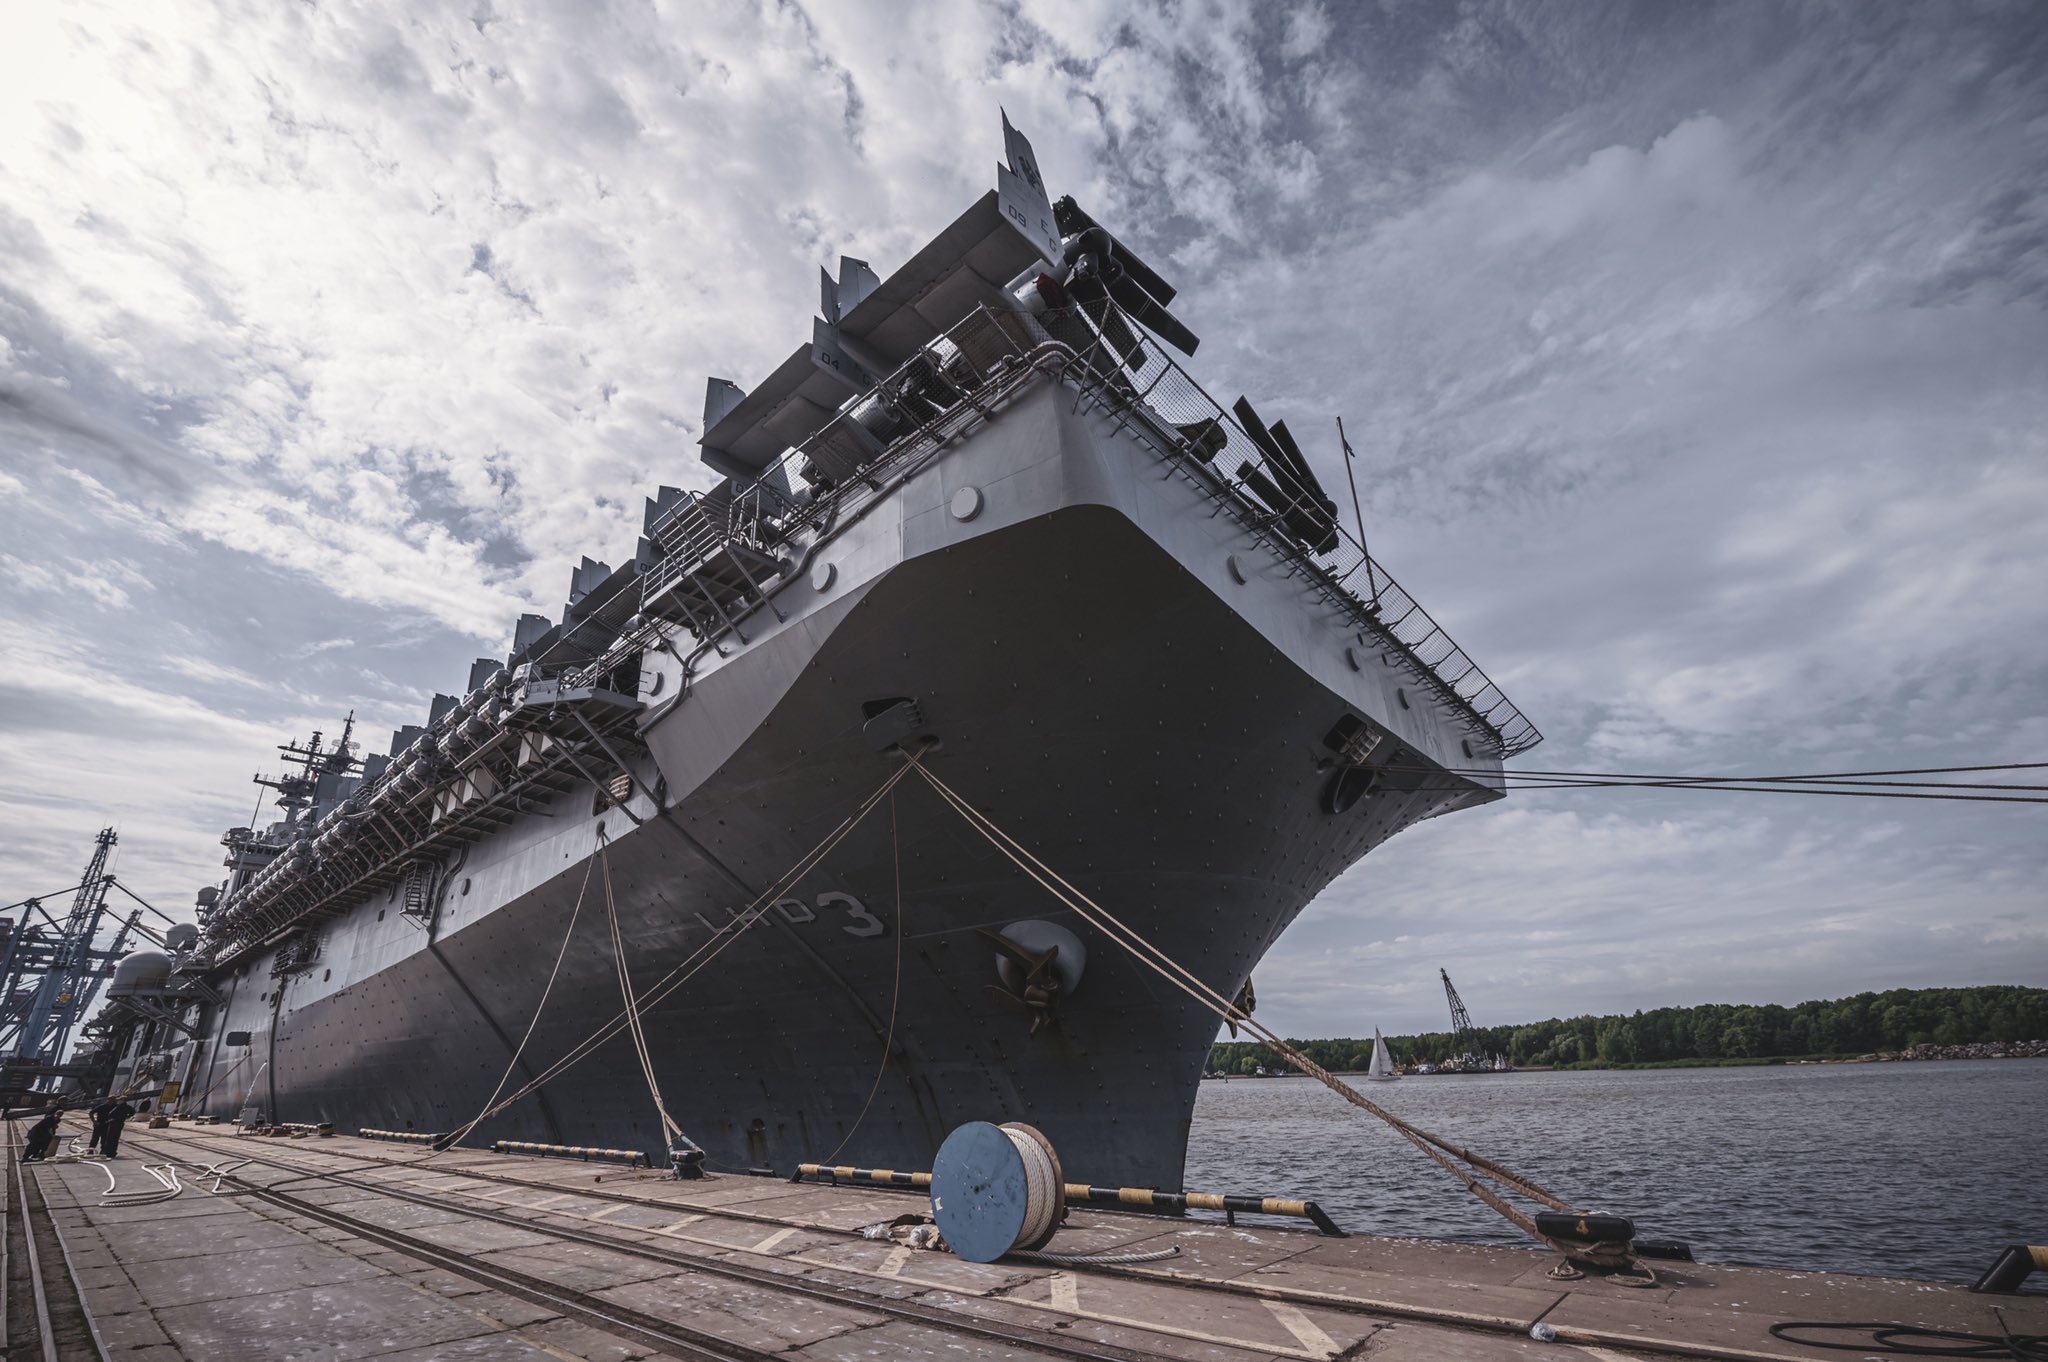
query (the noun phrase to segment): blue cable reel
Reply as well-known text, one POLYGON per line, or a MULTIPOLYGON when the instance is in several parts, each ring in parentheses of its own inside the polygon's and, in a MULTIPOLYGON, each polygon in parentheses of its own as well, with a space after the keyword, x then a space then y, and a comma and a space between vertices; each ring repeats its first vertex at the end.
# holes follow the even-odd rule
POLYGON ((970 1122, 955 1129, 938 1150, 933 1163, 931 1200, 934 1221, 957 1256, 976 1263, 992 1263, 1014 1250, 1037 1250, 1048 1242, 1066 1214, 1062 1169, 1050 1142, 1035 1128, 1021 1123, 970 1122))

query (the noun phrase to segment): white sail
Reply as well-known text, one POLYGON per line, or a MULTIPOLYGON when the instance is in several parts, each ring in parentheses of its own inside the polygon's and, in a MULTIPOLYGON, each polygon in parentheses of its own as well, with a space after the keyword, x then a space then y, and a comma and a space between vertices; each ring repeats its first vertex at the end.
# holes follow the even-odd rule
POLYGON ((1366 1076, 1370 1081, 1387 1081, 1397 1079, 1401 1076, 1392 1063, 1390 1053, 1379 1028, 1375 1027, 1375 1041, 1371 1061, 1366 1076))

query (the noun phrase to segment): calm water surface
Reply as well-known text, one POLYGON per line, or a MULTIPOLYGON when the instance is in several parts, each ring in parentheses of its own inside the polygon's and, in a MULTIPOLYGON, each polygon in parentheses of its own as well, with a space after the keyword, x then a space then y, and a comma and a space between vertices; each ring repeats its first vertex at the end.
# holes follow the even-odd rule
MULTIPOLYGON (((1447 1140, 1498 1160, 1567 1198, 1633 1217, 1643 1237, 1685 1239, 1701 1260, 1973 1281, 2010 1244, 2048 1242, 2048 1060, 2015 1060, 1417 1077, 1358 1087, 1375 1102, 1447 1140)), ((1185 1186, 1194 1190, 1301 1196, 1318 1201, 1344 1228, 1370 1233, 1506 1243, 1527 1241, 1406 1141, 1308 1078, 1205 1080, 1195 1109, 1185 1186)))

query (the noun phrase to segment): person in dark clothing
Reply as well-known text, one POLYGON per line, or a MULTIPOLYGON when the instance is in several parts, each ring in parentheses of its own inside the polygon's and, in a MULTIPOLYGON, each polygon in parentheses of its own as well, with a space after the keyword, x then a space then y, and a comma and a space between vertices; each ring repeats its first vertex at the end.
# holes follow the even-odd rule
POLYGON ((62 1114, 61 1107, 51 1107, 27 1132, 23 1154, 23 1162, 42 1160, 56 1140, 58 1124, 62 1114))
POLYGON ((111 1096, 90 1109, 92 1125, 88 1148, 88 1152, 98 1152, 104 1137, 106 1116, 119 1099, 111 1096))
POLYGON ((135 1114, 135 1108, 123 1100, 117 1100, 107 1112, 105 1118, 101 1152, 104 1158, 116 1158, 122 1130, 127 1120, 135 1114))

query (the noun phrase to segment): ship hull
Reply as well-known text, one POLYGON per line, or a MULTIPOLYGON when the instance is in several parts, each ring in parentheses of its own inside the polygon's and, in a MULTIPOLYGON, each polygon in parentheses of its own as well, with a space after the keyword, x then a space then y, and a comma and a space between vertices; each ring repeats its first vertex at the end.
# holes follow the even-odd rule
MULTIPOLYGON (((718 928, 772 887, 904 762, 862 736, 869 708, 913 698, 933 739, 929 768, 1072 882, 1228 997, 1287 925, 1333 878, 1400 827, 1494 793, 1451 777, 1397 779, 1339 816, 1324 812, 1332 724, 1357 709, 1117 508, 1063 506, 906 561, 704 679, 668 724, 693 707, 761 710, 740 741, 708 753, 650 730, 654 780, 688 792, 605 811, 600 857, 567 851, 523 893, 470 919, 456 890, 433 942, 318 997, 259 1012, 245 993, 277 985, 254 969, 230 981, 227 1014, 254 1028, 248 1053, 216 1048, 193 1075, 214 1115, 256 1105, 277 1119, 436 1132, 457 1128, 485 1107, 531 1026, 506 1091, 515 1090, 621 1011, 604 893, 607 877, 635 982, 644 988, 702 956, 718 928), (575 916, 559 972, 550 967, 575 916)), ((646 1032, 667 1106, 717 1166, 788 1168, 807 1159, 923 1169, 949 1129, 966 1120, 1026 1120, 1048 1132, 1074 1176, 1101 1183, 1178 1187, 1195 1092, 1217 1018, 1055 902, 912 774, 762 917, 646 1014, 646 1032), (994 950, 982 934, 1023 919, 1048 919, 1076 933, 1088 951, 1081 981, 1040 1031, 986 992, 998 979, 994 950)), ((660 1149, 654 1105, 623 1035, 478 1128, 474 1137, 660 1149)), ((561 797, 558 819, 592 817, 588 787, 561 797)))

